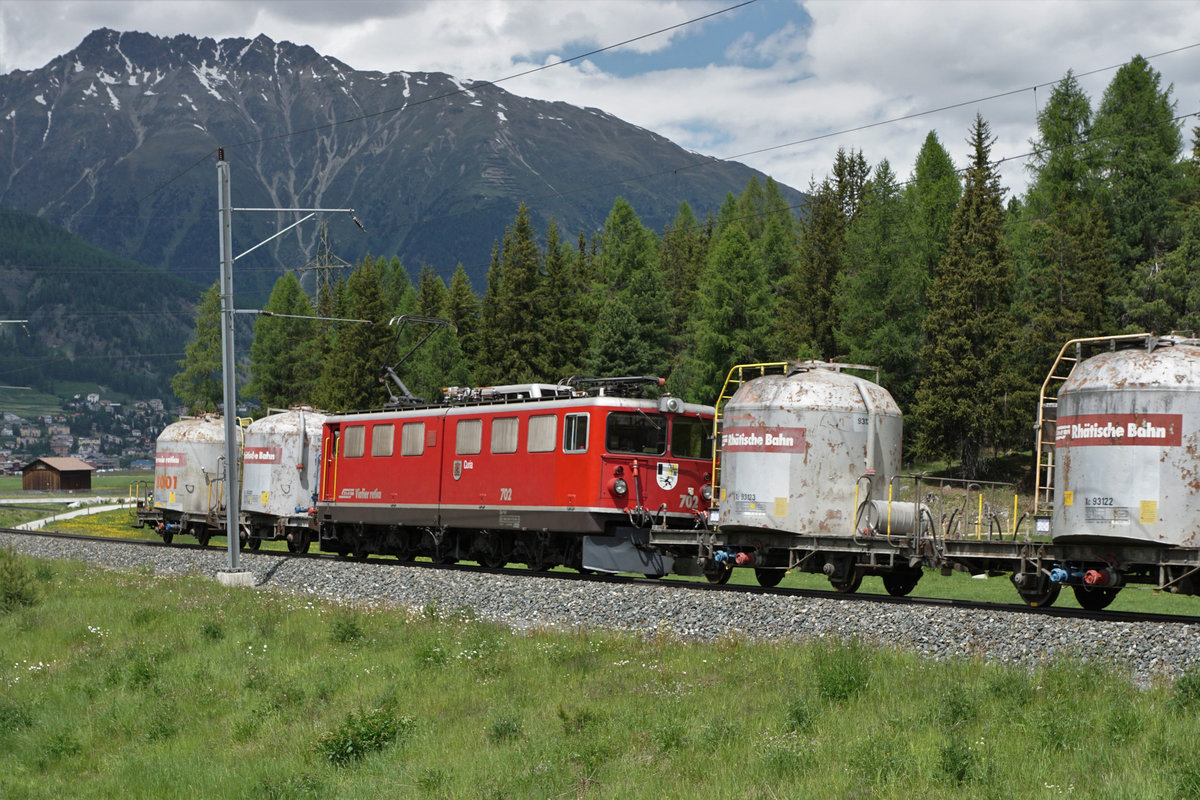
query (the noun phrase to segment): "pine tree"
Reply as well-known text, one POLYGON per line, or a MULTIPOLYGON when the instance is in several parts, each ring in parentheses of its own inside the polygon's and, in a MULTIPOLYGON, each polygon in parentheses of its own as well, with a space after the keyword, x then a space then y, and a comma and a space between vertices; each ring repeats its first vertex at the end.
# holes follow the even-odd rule
POLYGON ((563 377, 580 373, 586 369, 590 333, 585 314, 585 303, 588 286, 583 281, 577 270, 575 254, 561 241, 557 225, 552 220, 547 232, 543 276, 535 296, 535 305, 539 312, 545 337, 544 361, 538 372, 545 378, 563 377))
POLYGON ((749 237, 738 223, 725 226, 713 241, 702 280, 705 290, 697 298, 696 311, 688 336, 689 345, 681 374, 672 378, 669 387, 674 393, 701 402, 711 403, 715 401, 730 368, 737 364, 763 361, 776 357, 766 352, 773 322, 764 272, 749 237))
POLYGON ((672 348, 677 354, 681 349, 683 336, 687 323, 691 316, 705 263, 711 227, 700 223, 689 205, 685 202, 680 207, 674 219, 666 226, 661 237, 661 265, 669 296, 669 306, 665 311, 669 314, 672 348))
POLYGON ((930 291, 930 308, 924 324, 926 344, 921 353, 928 370, 916 394, 920 425, 917 439, 923 455, 954 455, 960 460, 965 478, 979 477, 983 447, 1007 444, 1014 434, 1015 419, 1006 402, 1014 382, 1010 360, 1016 333, 1009 309, 1013 266, 1003 235, 1004 205, 998 174, 988 160, 993 140, 986 122, 977 115, 971 134, 972 157, 963 194, 954 215, 950 239, 930 291))
POLYGON ((500 378, 500 354, 504 346, 501 340, 501 329, 503 317, 500 301, 503 279, 503 267, 500 256, 501 252, 499 243, 494 243, 492 252, 490 265, 486 278, 486 287, 480 310, 479 324, 477 329, 472 367, 476 380, 485 384, 504 383, 500 378))
POLYGON ((1032 417, 1042 382, 1062 344, 1073 338, 1100 335, 1113 327, 1105 307, 1111 278, 1108 233, 1098 201, 1100 182, 1096 148, 1091 139, 1091 111, 1089 101, 1070 72, 1055 88, 1038 117, 1039 138, 1032 142, 1035 154, 1030 166, 1034 179, 1015 217, 1010 237, 1017 270, 1017 291, 1013 312, 1023 333, 1015 347, 1020 376, 1012 394, 1017 413, 1032 417))
POLYGON ((220 307, 221 302, 218 284, 213 284, 202 296, 197 308, 195 333, 185 350, 185 358, 178 363, 181 369, 171 380, 171 387, 175 394, 193 414, 218 410, 223 400, 223 380, 220 307))
POLYGON ((314 316, 312 306, 294 273, 287 272, 277 280, 266 307, 267 311, 286 316, 263 316, 256 319, 249 360, 252 377, 246 389, 265 407, 286 408, 298 404, 311 404, 321 369, 319 335, 319 329, 314 320, 292 318, 296 316, 314 316))
POLYGON ((807 213, 801 224, 800 245, 794 288, 785 293, 785 305, 780 312, 786 341, 796 351, 809 347, 822 358, 831 359, 837 355, 837 344, 834 333, 835 315, 832 299, 836 281, 843 268, 846 223, 841 199, 834 183, 827 179, 820 184, 810 187, 807 213))
POLYGON ((635 326, 627 334, 643 344, 635 360, 622 368, 612 367, 625 374, 661 375, 666 372, 669 361, 669 324, 664 324, 663 309, 667 306, 668 296, 661 269, 657 236, 642 224, 632 206, 622 198, 617 198, 604 226, 596 259, 596 273, 599 286, 593 297, 601 303, 618 296, 634 316, 635 326))
POLYGON ((921 343, 921 324, 924 318, 925 276, 908 254, 904 198, 888 163, 885 159, 877 165, 872 178, 864 188, 859 215, 847 231, 846 268, 838 278, 835 299, 838 323, 836 331, 840 352, 846 353, 850 362, 878 365, 881 369, 881 381, 905 409, 914 398, 921 343))
POLYGON ((1121 299, 1125 324, 1136 324, 1129 310, 1139 302, 1138 290, 1133 287, 1135 272, 1140 271, 1143 282, 1161 267, 1160 259, 1174 246, 1178 232, 1172 226, 1172 202, 1179 192, 1182 174, 1178 158, 1183 146, 1177 123, 1173 120, 1175 105, 1170 98, 1171 86, 1160 89, 1161 77, 1142 56, 1137 56, 1119 69, 1104 93, 1093 125, 1093 138, 1100 150, 1101 166, 1105 180, 1103 194, 1108 222, 1116 251, 1116 268, 1113 291, 1121 299))
POLYGON ((1172 224, 1179 230, 1178 243, 1161 258, 1135 272, 1126 306, 1132 327, 1162 333, 1177 330, 1200 333, 1200 204, 1200 127, 1193 130, 1194 139, 1191 158, 1181 165, 1183 188, 1178 202, 1174 205, 1172 224))
POLYGON ((343 311, 349 318, 369 321, 366 323, 340 323, 336 330, 336 336, 322 373, 319 405, 329 411, 337 412, 381 407, 389 395, 379 379, 391 355, 394 329, 387 325, 394 309, 389 307, 383 282, 384 272, 389 266, 387 261, 367 256, 347 279, 342 293, 343 311))
POLYGON ((502 384, 535 381, 543 378, 540 372, 545 362, 546 340, 536 303, 541 277, 542 255, 537 243, 528 208, 521 203, 514 222, 506 231, 500 251, 500 281, 496 301, 498 305, 495 328, 487 333, 494 339, 495 381, 502 384))
POLYGON ((480 303, 473 290, 466 272, 460 262, 452 277, 448 292, 443 316, 454 325, 464 354, 470 363, 476 363, 478 346, 476 333, 479 325, 480 303))

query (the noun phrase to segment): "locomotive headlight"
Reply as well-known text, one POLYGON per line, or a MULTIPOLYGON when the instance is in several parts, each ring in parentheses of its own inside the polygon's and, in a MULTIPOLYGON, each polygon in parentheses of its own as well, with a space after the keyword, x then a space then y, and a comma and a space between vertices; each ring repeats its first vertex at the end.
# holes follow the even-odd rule
POLYGON ((704 485, 701 490, 701 495, 705 501, 711 501, 713 492, 711 485, 704 485))
POLYGON ((627 492, 628 488, 625 480, 618 478, 612 482, 612 490, 614 494, 624 496, 627 492))

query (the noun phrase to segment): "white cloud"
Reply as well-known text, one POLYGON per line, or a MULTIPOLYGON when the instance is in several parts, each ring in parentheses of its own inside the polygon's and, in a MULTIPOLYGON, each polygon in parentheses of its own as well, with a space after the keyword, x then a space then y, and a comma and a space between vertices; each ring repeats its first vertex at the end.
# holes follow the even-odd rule
MULTIPOLYGON (((799 189, 827 174, 837 148, 861 149, 872 164, 886 157, 899 177, 906 178, 927 131, 935 129, 957 163, 965 163, 970 122, 980 112, 996 134, 995 158, 1027 152, 1039 105, 1049 96, 1049 86, 1034 92, 1029 87, 1061 78, 1070 67, 1078 73, 1119 64, 1136 54, 1150 55, 1200 41, 1200 3, 1164 1, 957 2, 928 0, 789 3, 785 0, 762 0, 755 6, 631 44, 617 53, 548 69, 501 85, 516 94, 599 108, 705 154, 728 157, 794 142, 803 143, 744 157, 744 161, 799 189), (963 107, 827 138, 815 138, 976 99, 963 107), (723 25, 729 33, 718 48, 704 34, 723 25), (691 60, 670 60, 686 47, 691 60), (983 98, 1022 89, 1008 97, 983 98)), ((648 2, 644 0, 484 0, 296 2, 223 0, 156 2, 5 0, 0 6, 0 71, 36 68, 76 46, 94 27, 144 31, 157 35, 269 37, 308 45, 359 70, 445 72, 464 80, 495 79, 679 23, 725 7, 727 2, 648 2)), ((1151 61, 1173 87, 1180 112, 1200 111, 1200 52, 1198 48, 1151 61)), ((1112 70, 1080 79, 1096 107, 1112 70)), ((1024 186, 1023 162, 1015 160, 1002 168, 1007 186, 1024 186)))

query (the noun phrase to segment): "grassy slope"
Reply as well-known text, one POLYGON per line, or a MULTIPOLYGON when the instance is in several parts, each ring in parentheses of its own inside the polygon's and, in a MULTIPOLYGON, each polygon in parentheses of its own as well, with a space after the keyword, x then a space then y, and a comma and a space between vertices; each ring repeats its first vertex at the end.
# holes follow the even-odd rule
POLYGON ((76 797, 433 798, 911 798, 1083 796, 1121 798, 1193 796, 1200 787, 1200 674, 1190 674, 1175 685, 1137 691, 1125 677, 1094 665, 1066 663, 1037 673, 970 662, 935 664, 899 653, 831 643, 756 645, 733 638, 710 644, 684 644, 649 633, 641 638, 600 633, 516 635, 450 609, 429 608, 422 614, 348 609, 273 593, 226 589, 198 579, 107 573, 75 563, 20 560, 39 600, 0 617, 0 796, 8 798, 76 797))

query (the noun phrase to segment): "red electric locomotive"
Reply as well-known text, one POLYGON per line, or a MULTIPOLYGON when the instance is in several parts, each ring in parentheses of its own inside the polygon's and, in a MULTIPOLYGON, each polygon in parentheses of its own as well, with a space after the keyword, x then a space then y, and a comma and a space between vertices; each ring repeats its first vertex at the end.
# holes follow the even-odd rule
POLYGON ((669 395, 657 398, 636 397, 649 378, 596 379, 564 385, 536 384, 448 391, 448 403, 433 407, 331 416, 325 421, 318 512, 321 549, 364 558, 370 554, 390 554, 405 560, 422 555, 444 563, 466 558, 492 567, 518 561, 540 571, 562 563, 580 569, 661 574, 671 571, 671 558, 646 547, 650 525, 683 528, 702 526, 711 498, 711 436, 714 408, 690 404, 669 395))

